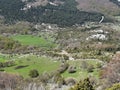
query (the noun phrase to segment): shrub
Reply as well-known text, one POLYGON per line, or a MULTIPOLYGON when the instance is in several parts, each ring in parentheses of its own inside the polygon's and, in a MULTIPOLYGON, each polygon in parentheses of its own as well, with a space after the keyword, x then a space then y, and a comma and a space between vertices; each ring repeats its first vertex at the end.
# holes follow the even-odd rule
POLYGON ((90 81, 89 78, 84 79, 83 81, 81 81, 78 83, 72 88, 69 90, 95 90, 93 87, 93 86, 90 81))
POLYGON ((60 87, 64 84, 65 84, 65 80, 64 79, 61 75, 60 73, 57 73, 53 75, 52 80, 54 83, 58 84, 59 88, 60 87))
POLYGON ((87 69, 88 72, 93 72, 93 68, 94 69, 93 65, 89 65, 87 69))
POLYGON ((68 69, 69 65, 68 63, 62 63, 59 69, 58 70, 59 73, 63 73, 68 69))
POLYGON ((83 69, 87 69, 88 65, 88 63, 84 61, 82 61, 81 64, 80 68, 81 67, 83 69))
POLYGON ((75 85, 76 84, 76 80, 73 78, 69 78, 65 79, 65 84, 68 85, 75 85))
POLYGON ((64 59, 65 60, 69 60, 69 56, 65 55, 63 55, 64 59))
POLYGON ((97 53, 97 55, 102 55, 102 51, 100 49, 97 53))
POLYGON ((71 65, 68 69, 68 72, 71 73, 75 73, 76 71, 76 67, 72 66, 71 65))
POLYGON ((15 64, 15 62, 13 61, 9 61, 5 62, 0 62, 0 68, 9 67, 16 65, 15 64))
POLYGON ((0 69, 0 71, 6 71, 4 69, 0 69))
POLYGON ((102 66, 102 64, 101 63, 97 63, 96 66, 97 68, 101 68, 102 66))
POLYGON ((111 87, 105 90, 120 90, 120 83, 116 83, 118 84, 115 84, 111 87))
POLYGON ((34 78, 39 76, 39 74, 37 70, 35 69, 31 70, 30 69, 29 76, 32 78, 34 78))
POLYGON ((45 84, 49 82, 51 82, 52 74, 50 73, 44 72, 43 74, 39 75, 38 79, 37 77, 38 81, 39 81, 45 84))

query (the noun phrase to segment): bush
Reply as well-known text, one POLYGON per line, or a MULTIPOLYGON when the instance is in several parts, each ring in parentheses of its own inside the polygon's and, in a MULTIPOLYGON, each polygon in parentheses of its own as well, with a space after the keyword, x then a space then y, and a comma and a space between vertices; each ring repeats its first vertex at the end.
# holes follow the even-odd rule
POLYGON ((68 69, 69 65, 68 63, 62 63, 59 69, 58 70, 59 73, 63 73, 68 69))
POLYGON ((65 79, 65 84, 68 85, 75 85, 76 84, 76 80, 73 78, 69 78, 65 79))
POLYGON ((0 69, 1 72, 6 71, 4 69, 0 69))
POLYGON ((93 72, 93 68, 94 69, 93 65, 89 65, 87 69, 88 72, 93 72))
POLYGON ((71 73, 75 73, 76 71, 76 67, 72 66, 71 65, 68 69, 68 72, 71 73))
POLYGON ((13 61, 9 61, 5 62, 0 62, 0 68, 9 67, 16 65, 15 64, 15 62, 13 61))
POLYGON ((93 86, 90 81, 89 78, 84 79, 83 81, 81 81, 78 83, 72 88, 69 90, 95 90, 93 87, 93 86))
POLYGON ((45 72, 42 74, 40 74, 38 78, 37 77, 38 81, 39 81, 45 84, 49 82, 51 82, 52 74, 50 73, 45 72))
POLYGON ((102 55, 102 51, 100 49, 97 53, 97 55, 102 55))
POLYGON ((115 84, 111 87, 105 90, 120 90, 120 83, 116 83, 118 84, 115 84))
POLYGON ((101 63, 97 63, 96 67, 99 68, 103 67, 102 66, 102 64, 101 63))
POLYGON ((60 87, 65 84, 65 80, 64 79, 61 75, 60 73, 57 73, 53 75, 52 79, 53 83, 59 84, 57 85, 60 87))
POLYGON ((64 59, 65 60, 69 60, 69 56, 65 55, 63 55, 64 59))
POLYGON ((84 61, 82 61, 81 64, 80 68, 81 67, 83 69, 87 69, 88 65, 88 63, 84 61))
POLYGON ((32 78, 34 78, 39 76, 39 74, 37 70, 35 69, 31 70, 30 69, 29 76, 32 78))

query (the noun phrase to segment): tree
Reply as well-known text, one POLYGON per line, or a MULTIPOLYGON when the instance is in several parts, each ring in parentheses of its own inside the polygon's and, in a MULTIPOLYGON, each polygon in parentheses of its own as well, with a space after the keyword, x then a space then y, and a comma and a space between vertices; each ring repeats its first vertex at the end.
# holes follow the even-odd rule
POLYGON ((39 76, 39 74, 37 70, 35 69, 31 70, 30 69, 29 75, 31 78, 35 78, 35 77, 39 76))
POLYGON ((89 78, 84 79, 83 81, 81 81, 78 83, 72 88, 69 90, 95 90, 93 87, 93 86, 90 81, 89 78))

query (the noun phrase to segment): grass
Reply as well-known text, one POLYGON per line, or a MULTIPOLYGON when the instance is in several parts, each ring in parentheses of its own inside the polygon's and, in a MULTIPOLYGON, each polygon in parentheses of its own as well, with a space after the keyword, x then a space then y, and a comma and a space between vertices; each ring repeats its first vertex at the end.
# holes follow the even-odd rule
POLYGON ((0 55, 0 62, 5 62, 6 60, 4 56, 0 55))
POLYGON ((0 54, 0 62, 7 62, 5 61, 9 60, 9 55, 0 54))
POLYGON ((88 74, 87 70, 84 70, 80 68, 81 62, 83 61, 79 60, 75 60, 77 61, 69 61, 68 63, 73 66, 76 66, 77 68, 77 72, 75 73, 69 74, 67 70, 64 74, 63 72, 63 76, 66 78, 67 77, 71 77, 79 79, 83 78, 81 79, 91 76, 95 76, 93 77, 99 78, 99 72, 97 68, 96 67, 96 66, 98 62, 97 62, 93 60, 86 61, 89 65, 93 65, 95 68, 93 72, 89 73, 88 74))
POLYGON ((19 74, 26 78, 30 77, 28 75, 30 70, 35 69, 37 69, 40 74, 45 72, 49 72, 57 69, 60 63, 58 62, 54 62, 53 60, 43 57, 30 56, 28 57, 24 58, 26 57, 24 57, 17 60, 16 61, 16 65, 11 67, 4 68, 5 71, 11 73, 19 74), (28 67, 26 67, 19 69, 15 69, 16 66, 20 66, 21 65, 28 65, 28 67))
POLYGON ((16 35, 11 37, 13 38, 13 39, 20 42, 22 45, 30 45, 43 47, 48 48, 54 47, 57 45, 54 43, 53 42, 50 38, 48 39, 43 38, 45 37, 41 37, 29 35, 16 35))
MULTIPOLYGON (((21 56, 20 57, 19 55, 14 57, 15 59, 16 65, 11 67, 8 67, 4 68, 5 71, 11 73, 18 74, 24 77, 24 78, 28 78, 30 76, 28 75, 30 70, 35 69, 37 69, 40 74, 44 73, 45 72, 49 72, 54 71, 58 69, 61 63, 60 61, 56 61, 47 57, 38 57, 34 55, 30 55, 21 57, 21 56), (23 68, 17 69, 14 68, 17 66, 26 66, 27 64, 28 66, 23 68)), ((88 73, 87 70, 84 70, 80 68, 81 62, 83 61, 79 60, 75 60, 77 61, 68 61, 69 64, 73 66, 76 66, 77 68, 77 72, 72 74, 68 73, 68 71, 66 71, 61 75, 66 78, 69 77, 71 77, 79 79, 84 78, 89 76, 93 76, 97 78, 99 78, 99 74, 98 69, 95 68, 93 72, 92 73, 88 73)), ((91 60, 87 61, 85 61, 89 64, 94 65, 92 66, 96 67, 97 61, 91 60)))

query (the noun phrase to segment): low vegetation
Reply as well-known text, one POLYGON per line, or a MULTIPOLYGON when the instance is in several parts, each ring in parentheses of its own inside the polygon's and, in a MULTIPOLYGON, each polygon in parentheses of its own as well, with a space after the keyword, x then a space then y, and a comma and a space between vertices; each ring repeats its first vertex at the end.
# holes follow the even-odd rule
POLYGON ((48 40, 43 37, 34 36, 30 35, 16 35, 11 37, 13 38, 13 39, 19 42, 24 45, 28 45, 41 47, 46 48, 52 48, 56 46, 55 42, 54 44, 49 38, 48 40))
POLYGON ((93 87, 93 86, 90 81, 89 78, 84 79, 83 81, 81 81, 78 83, 72 88, 69 90, 95 90, 93 87))
POLYGON ((29 76, 32 78, 38 77, 39 75, 38 71, 35 69, 29 71, 29 76))

